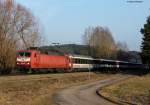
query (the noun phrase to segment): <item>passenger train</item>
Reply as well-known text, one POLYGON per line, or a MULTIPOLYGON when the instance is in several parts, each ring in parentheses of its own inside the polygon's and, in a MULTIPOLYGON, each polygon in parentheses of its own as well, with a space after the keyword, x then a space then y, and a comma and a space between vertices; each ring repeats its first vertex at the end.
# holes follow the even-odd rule
POLYGON ((148 69, 148 66, 140 63, 136 63, 120 61, 116 60, 98 59, 92 58, 92 57, 77 55, 67 55, 69 54, 63 55, 55 55, 42 53, 40 50, 35 50, 35 49, 33 50, 20 50, 18 51, 16 63, 18 68, 21 70, 25 71, 26 70, 32 70, 36 71, 41 70, 47 70, 54 71, 52 70, 63 71, 79 71, 96 70, 100 70, 98 71, 105 70, 111 70, 118 71, 116 70, 134 69, 148 69))

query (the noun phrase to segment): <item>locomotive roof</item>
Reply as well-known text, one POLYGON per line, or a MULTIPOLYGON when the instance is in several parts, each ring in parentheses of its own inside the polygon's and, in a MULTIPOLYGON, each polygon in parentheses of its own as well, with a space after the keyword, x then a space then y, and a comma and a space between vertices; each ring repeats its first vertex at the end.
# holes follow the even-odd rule
POLYGON ((26 50, 19 50, 16 52, 28 52, 39 51, 41 53, 51 55, 65 55, 63 54, 58 52, 52 51, 48 51, 36 49, 28 49, 26 50))
POLYGON ((16 52, 28 52, 35 51, 37 50, 19 50, 16 52))

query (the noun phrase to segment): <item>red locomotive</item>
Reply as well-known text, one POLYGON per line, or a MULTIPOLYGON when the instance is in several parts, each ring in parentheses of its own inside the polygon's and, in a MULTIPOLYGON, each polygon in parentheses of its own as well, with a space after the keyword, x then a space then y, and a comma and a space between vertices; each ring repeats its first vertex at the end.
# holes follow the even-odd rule
POLYGON ((70 69, 72 66, 70 59, 67 55, 50 55, 42 53, 38 50, 21 50, 19 51, 18 52, 17 59, 16 64, 17 62, 17 67, 21 68, 22 69, 70 69))

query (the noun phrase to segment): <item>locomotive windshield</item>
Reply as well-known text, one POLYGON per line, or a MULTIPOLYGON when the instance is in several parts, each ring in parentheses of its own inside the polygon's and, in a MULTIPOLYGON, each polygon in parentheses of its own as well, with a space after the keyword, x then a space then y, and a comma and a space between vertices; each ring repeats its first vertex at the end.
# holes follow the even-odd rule
POLYGON ((20 52, 19 51, 18 56, 30 57, 31 53, 29 52, 20 52))

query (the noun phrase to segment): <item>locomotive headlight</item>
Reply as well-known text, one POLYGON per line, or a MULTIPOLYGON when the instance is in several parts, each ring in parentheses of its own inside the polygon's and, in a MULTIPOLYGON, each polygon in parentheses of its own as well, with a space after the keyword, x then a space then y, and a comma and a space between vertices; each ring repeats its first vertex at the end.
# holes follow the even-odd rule
POLYGON ((69 63, 69 67, 71 67, 71 63, 69 63))
POLYGON ((30 61, 30 58, 29 58, 25 61, 30 61))
POLYGON ((21 59, 19 58, 17 58, 17 61, 21 61, 21 59))

